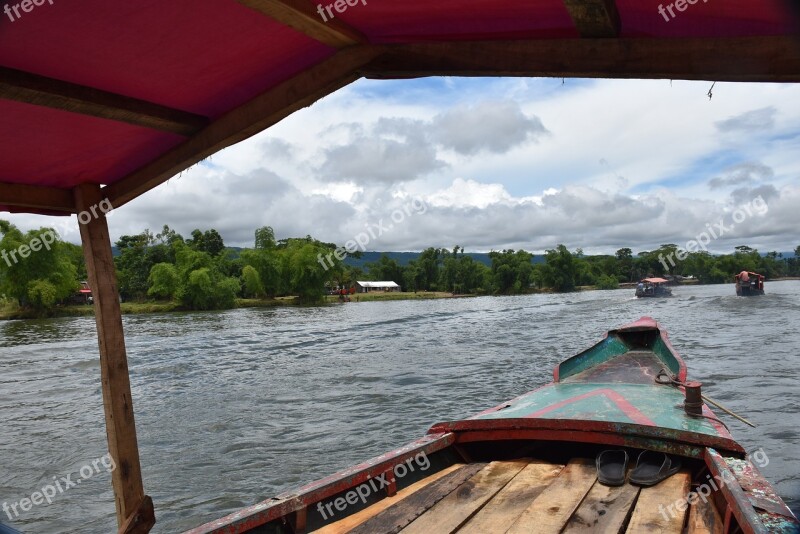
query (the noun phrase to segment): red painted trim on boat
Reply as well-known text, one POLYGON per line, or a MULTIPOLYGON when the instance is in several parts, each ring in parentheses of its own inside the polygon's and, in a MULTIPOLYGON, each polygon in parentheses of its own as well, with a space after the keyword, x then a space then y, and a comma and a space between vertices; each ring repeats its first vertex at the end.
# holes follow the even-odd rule
POLYGON ((455 443, 455 436, 451 433, 430 433, 426 436, 400 448, 367 461, 293 491, 287 492, 235 512, 225 517, 210 522, 185 532, 184 534, 240 534, 300 510, 365 482, 382 474, 396 465, 414 457, 420 453, 430 454, 447 448, 455 443))
POLYGON ((734 474, 728 467, 721 455, 715 449, 707 448, 705 452, 705 460, 711 474, 718 480, 722 479, 727 482, 717 484, 726 500, 729 508, 733 514, 744 534, 770 534, 764 526, 736 479, 734 474))
POLYGON ((605 396, 610 400, 627 416, 634 422, 638 424, 650 426, 656 426, 656 423, 651 420, 634 406, 623 396, 617 392, 611 389, 599 389, 594 391, 570 398, 544 408, 525 416, 525 418, 537 418, 543 415, 559 409, 565 406, 596 396, 605 396))
POLYGON ((488 432, 491 441, 503 438, 491 438, 491 432, 508 431, 540 431, 536 438, 523 438, 527 439, 547 439, 547 432, 569 432, 571 441, 601 443, 616 443, 612 438, 638 437, 674 443, 679 443, 703 447, 713 447, 737 457, 744 457, 746 452, 735 440, 725 437, 639 424, 588 420, 511 418, 507 419, 471 419, 439 423, 431 427, 429 433, 436 435, 444 433, 455 433, 457 443, 464 439, 462 434, 473 432, 488 432), (594 437, 605 436, 601 441, 586 439, 586 433, 593 433, 594 437))
POLYGON ((594 444, 605 446, 652 450, 691 458, 702 459, 704 446, 673 442, 638 436, 631 436, 601 432, 565 430, 547 430, 519 429, 517 430, 498 430, 465 432, 457 435, 457 443, 462 444, 478 442, 505 441, 519 440, 552 441, 575 443, 594 444))

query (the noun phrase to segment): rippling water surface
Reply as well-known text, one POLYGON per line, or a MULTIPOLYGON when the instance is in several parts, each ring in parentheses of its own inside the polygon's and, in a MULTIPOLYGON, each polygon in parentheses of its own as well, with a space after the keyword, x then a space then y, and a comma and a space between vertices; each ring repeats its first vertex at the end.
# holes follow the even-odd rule
MULTIPOLYGON (((736 438, 750 451, 763 447, 771 461, 764 471, 796 513, 800 507, 800 369, 800 281, 769 283, 764 298, 736 298, 731 285, 676 288, 674 299, 631 299, 632 290, 602 291, 562 295, 362 303, 303 309, 289 308, 125 317, 135 411, 146 492, 154 498, 158 522, 154 532, 174 533, 200 524, 419 438, 434 422, 466 417, 548 382, 553 365, 595 343, 606 330, 648 315, 660 321, 687 362, 691 378, 704 382, 704 392, 759 424, 755 430, 724 416, 736 438)), ((16 502, 60 476, 75 472, 107 452, 93 318, 0 322, 0 504, 16 502)), ((116 530, 110 475, 101 467, 89 479, 57 496, 51 505, 39 505, 10 521, 4 513, 0 519, 27 533, 78 532, 108 533, 116 530)))

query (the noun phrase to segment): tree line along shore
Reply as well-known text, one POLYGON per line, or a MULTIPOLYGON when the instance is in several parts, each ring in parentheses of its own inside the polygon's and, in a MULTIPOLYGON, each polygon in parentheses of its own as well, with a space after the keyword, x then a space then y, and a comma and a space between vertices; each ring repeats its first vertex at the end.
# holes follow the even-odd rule
MULTIPOLYGON (((740 270, 757 271, 769 279, 800 276, 800 245, 789 258, 778 252, 763 254, 745 245, 739 246, 730 254, 714 255, 706 251, 677 254, 678 246, 668 243, 653 251, 633 252, 631 248, 621 248, 613 255, 584 255, 580 248, 572 252, 562 243, 544 253, 544 261, 534 262, 534 254, 523 250, 505 250, 489 252, 490 266, 474 259, 462 247, 425 249, 405 266, 384 254, 377 261, 360 266, 349 265, 341 247, 311 237, 276 239, 273 229, 267 226, 255 230, 254 248, 228 249, 217 230, 194 230, 187 239, 165 225, 158 234, 147 230, 135 235, 123 235, 115 244, 118 251, 115 261, 123 313, 139 313, 295 305, 314 305, 338 300, 331 290, 353 287, 357 281, 394 281, 402 287, 401 293, 369 293, 350 296, 352 301, 387 300, 482 295, 513 295, 547 291, 566 292, 589 288, 612 289, 648 276, 686 276, 699 283, 729 283, 740 270)), ((0 219, 0 318, 17 318, 93 314, 93 306, 76 304, 81 281, 88 279, 81 247, 62 240, 52 228, 42 228, 24 233, 8 222, 0 219)), ((351 257, 360 257, 359 251, 352 251, 351 257)))

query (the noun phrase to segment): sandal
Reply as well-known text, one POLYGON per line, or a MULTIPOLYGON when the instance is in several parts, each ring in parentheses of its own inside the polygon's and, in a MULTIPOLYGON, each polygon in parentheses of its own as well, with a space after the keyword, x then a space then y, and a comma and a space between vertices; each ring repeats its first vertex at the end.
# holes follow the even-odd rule
POLYGON ((596 458, 597 478, 600 483, 607 486, 624 486, 627 467, 629 459, 626 450, 604 450, 598 454, 596 458))
POLYGON ((655 485, 676 473, 681 469, 681 460, 666 454, 652 451, 643 451, 638 457, 636 466, 631 473, 630 482, 633 484, 646 487, 655 485))

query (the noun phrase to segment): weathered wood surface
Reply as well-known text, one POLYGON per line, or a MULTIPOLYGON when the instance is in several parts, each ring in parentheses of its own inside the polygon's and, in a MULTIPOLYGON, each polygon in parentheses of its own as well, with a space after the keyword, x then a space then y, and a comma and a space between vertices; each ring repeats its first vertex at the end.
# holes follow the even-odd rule
POLYGON ((691 476, 688 470, 685 469, 654 486, 642 489, 626 532, 633 534, 645 532, 658 532, 664 534, 681 534, 687 509, 675 503, 685 503, 690 488, 691 476))
POLYGON ((723 534, 724 521, 720 514, 712 503, 712 498, 708 496, 706 501, 699 499, 690 507, 687 529, 687 534, 723 534))
POLYGON ((572 516, 562 534, 572 534, 600 532, 607 533, 616 533, 624 531, 624 527, 633 509, 634 504, 639 494, 640 488, 627 483, 618 487, 609 487, 596 482, 584 500, 572 516))
POLYGON ((499 461, 491 463, 478 473, 447 496, 403 530, 403 534, 443 534, 455 532, 491 499, 518 474, 523 470, 528 463, 527 459, 517 461, 499 461))
POLYGON ((90 285, 93 293, 99 347, 102 390, 109 452, 117 467, 112 471, 118 526, 132 525, 137 526, 139 532, 147 532, 156 519, 147 517, 152 511, 152 506, 147 510, 141 471, 127 358, 116 276, 107 221, 104 213, 97 208, 104 199, 100 187, 93 184, 86 184, 75 188, 75 203, 78 211, 89 211, 93 208, 96 215, 87 224, 79 224, 90 285), (130 519, 134 514, 141 515, 140 519, 130 519), (151 523, 144 529, 140 528, 142 523, 151 523))
POLYGON ((596 479, 596 469, 594 461, 582 458, 571 460, 557 478, 522 514, 507 532, 507 534, 529 534, 533 532, 540 534, 557 534, 561 532, 572 515, 586 496, 596 479))
POLYGON ((534 460, 528 465, 516 476, 470 520, 459 530, 459 534, 484 534, 488 532, 505 532, 533 501, 557 478, 564 466, 559 464, 555 464, 534 460))
POLYGON ((487 466, 484 462, 467 465, 445 476, 407 497, 395 505, 374 516, 350 531, 355 534, 397 533, 427 511, 438 502, 445 498, 487 466))
POLYGON ((464 467, 464 464, 455 464, 440 471, 401 490, 394 496, 385 498, 372 505, 367 508, 320 529, 314 530, 315 534, 342 534, 350 532, 351 530, 390 507, 399 503, 409 496, 433 483, 447 475, 464 467))

